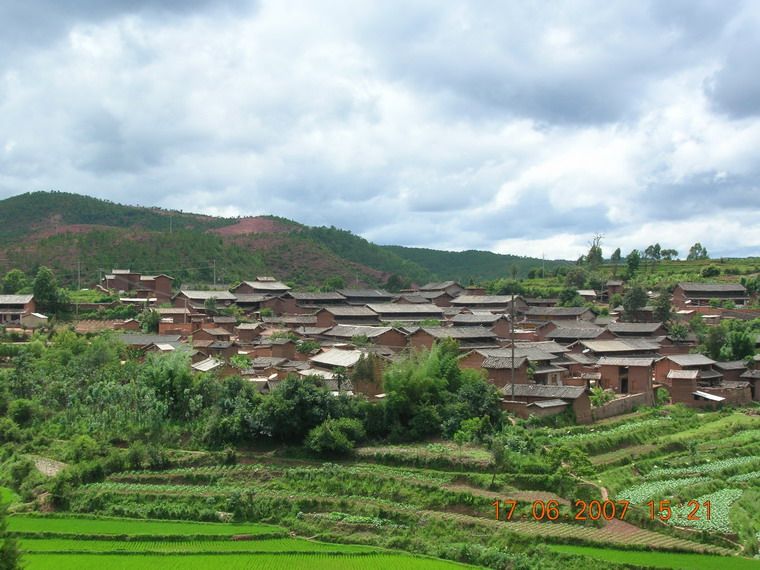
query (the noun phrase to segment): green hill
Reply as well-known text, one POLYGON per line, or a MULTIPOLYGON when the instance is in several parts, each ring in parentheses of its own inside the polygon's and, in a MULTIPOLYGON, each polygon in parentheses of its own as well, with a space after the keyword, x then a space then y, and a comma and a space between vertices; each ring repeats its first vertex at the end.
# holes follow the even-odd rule
MULTIPOLYGON (((224 218, 168 210, 123 205, 82 195, 60 192, 32 192, 0 201, 0 257, 7 269, 17 267, 31 273, 41 264, 53 268, 65 283, 75 284, 80 274, 83 286, 95 283, 102 272, 117 268, 127 268, 145 273, 166 273, 175 277, 178 283, 212 283, 215 268, 218 283, 228 283, 262 274, 273 274, 300 287, 321 287, 328 278, 339 277, 350 286, 383 286, 395 274, 397 283, 423 283, 434 280, 453 279, 479 282, 506 276, 514 264, 520 277, 526 275, 529 268, 540 265, 542 260, 480 251, 451 252, 393 246, 378 246, 348 231, 332 227, 309 227, 287 219, 271 216, 224 218)), ((547 272, 558 262, 546 261, 547 272)))
POLYGON ((530 269, 544 267, 547 273, 559 265, 568 265, 567 261, 545 260, 514 255, 498 254, 487 251, 470 250, 459 252, 444 251, 422 248, 414 248, 399 246, 382 246, 386 251, 391 252, 399 257, 412 262, 425 269, 440 279, 455 279, 465 283, 472 281, 477 282, 501 278, 511 274, 512 268, 516 268, 516 277, 526 277, 530 269))

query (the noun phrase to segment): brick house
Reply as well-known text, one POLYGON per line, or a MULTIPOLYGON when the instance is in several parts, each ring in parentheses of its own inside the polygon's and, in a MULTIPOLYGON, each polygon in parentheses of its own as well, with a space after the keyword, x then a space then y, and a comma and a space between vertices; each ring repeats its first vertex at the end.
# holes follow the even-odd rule
POLYGON ((746 288, 742 285, 738 283, 704 283, 682 282, 675 287, 673 294, 673 304, 679 309, 687 309, 702 306, 709 306, 711 300, 715 299, 719 301, 731 301, 738 307, 745 307, 749 300, 749 298, 746 288))
POLYGON ((431 319, 441 320, 443 317, 443 312, 441 308, 429 303, 410 304, 392 303, 374 303, 366 305, 370 310, 377 314, 380 320, 386 322, 402 321, 411 322, 416 322, 431 319))
POLYGON ((507 315, 488 312, 477 312, 475 313, 461 313, 454 316, 449 320, 453 326, 461 327, 476 326, 481 326, 490 329, 497 337, 506 338, 510 335, 510 321, 507 315))
POLYGON ((467 350, 467 346, 489 346, 498 347, 494 333, 487 328, 475 326, 469 327, 425 327, 419 328, 409 335, 409 346, 416 348, 431 348, 434 343, 439 340, 450 339, 456 340, 460 345, 460 350, 467 350))
POLYGON ((359 325, 371 325, 379 323, 379 318, 377 313, 366 306, 347 306, 333 306, 320 309, 316 314, 316 326, 326 328, 333 327, 338 324, 359 325))
POLYGON ((601 376, 600 381, 602 387, 613 391, 619 394, 632 394, 643 393, 652 394, 652 379, 654 358, 650 357, 645 358, 639 357, 610 357, 606 356, 599 359, 598 363, 601 376))
POLYGON ((584 424, 591 423, 591 403, 584 387, 576 386, 548 386, 532 384, 508 384, 501 389, 502 399, 502 407, 523 417, 531 415, 552 415, 563 412, 569 405, 573 409, 578 423, 584 424))
POLYGON ((508 313, 512 311, 512 305, 514 305, 514 313, 520 313, 528 309, 528 305, 524 299, 519 295, 461 295, 451 301, 451 306, 467 308, 473 311, 487 311, 503 313, 508 313))
POLYGON ((270 276, 260 276, 252 281, 243 281, 230 291, 235 294, 261 294, 273 296, 285 293, 291 290, 290 287, 270 276))
POLYGON ((31 314, 36 312, 36 306, 33 294, 26 294, 24 295, 0 295, 0 324, 8 324, 6 323, 20 324, 22 316, 31 314))
POLYGON ((324 332, 324 337, 348 342, 357 337, 365 337, 372 343, 379 346, 386 346, 394 348, 404 348, 407 344, 407 334, 395 328, 389 327, 373 326, 349 325, 339 324, 324 332))

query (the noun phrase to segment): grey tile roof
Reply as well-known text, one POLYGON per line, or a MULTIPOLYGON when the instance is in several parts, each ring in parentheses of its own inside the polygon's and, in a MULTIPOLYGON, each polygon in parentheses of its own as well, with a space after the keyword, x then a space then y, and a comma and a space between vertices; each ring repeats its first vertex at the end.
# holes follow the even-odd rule
POLYGON ((704 293, 717 292, 721 293, 730 292, 734 292, 746 294, 746 288, 742 285, 738 283, 708 283, 682 282, 678 284, 686 293, 704 293))
POLYGON ((600 366, 605 365, 628 367, 651 367, 655 359, 653 358, 621 357, 612 357, 604 356, 599 359, 598 363, 600 366))
MULTIPOLYGON (((514 387, 515 396, 522 397, 539 397, 551 399, 576 399, 585 393, 585 388, 580 386, 558 386, 535 384, 515 384, 514 387)), ((501 393, 507 397, 511 397, 513 385, 508 384, 501 389, 501 393)))
POLYGON ((715 361, 701 354, 683 354, 679 355, 670 355, 666 357, 680 366, 702 366, 715 364, 715 361))
POLYGON ((613 322, 606 326, 612 333, 650 334, 655 332, 662 326, 662 322, 646 323, 620 322, 613 322))

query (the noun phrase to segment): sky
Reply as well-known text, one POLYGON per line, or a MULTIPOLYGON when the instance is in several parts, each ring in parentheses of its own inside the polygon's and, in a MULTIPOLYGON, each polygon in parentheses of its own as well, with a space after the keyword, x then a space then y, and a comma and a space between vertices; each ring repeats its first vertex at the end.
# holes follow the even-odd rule
POLYGON ((760 5, 752 1, 553 2, 346 1, 100 0, 29 0, 0 3, 0 198, 40 189, 74 192, 126 203, 229 216, 276 214, 311 225, 331 225, 350 230, 374 242, 455 250, 485 249, 501 253, 574 259, 586 251, 593 234, 601 234, 605 256, 619 246, 624 253, 656 242, 685 256, 691 244, 700 241, 713 256, 760 255, 760 5))

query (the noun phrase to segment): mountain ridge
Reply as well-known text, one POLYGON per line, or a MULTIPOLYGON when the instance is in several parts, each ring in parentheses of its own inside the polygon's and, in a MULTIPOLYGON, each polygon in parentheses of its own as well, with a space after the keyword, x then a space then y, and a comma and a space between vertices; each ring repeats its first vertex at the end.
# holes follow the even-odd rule
MULTIPOLYGON (((506 276, 513 264, 523 277, 530 267, 542 264, 538 259, 479 251, 452 252, 401 246, 380 246, 348 231, 333 227, 312 227, 282 217, 267 215, 229 218, 150 207, 125 205, 83 195, 63 192, 31 192, 0 200, 0 257, 6 265, 32 272, 40 265, 50 266, 58 272, 64 282, 90 284, 104 271, 117 267, 125 267, 146 273, 164 272, 175 276, 180 283, 213 282, 215 272, 218 282, 248 279, 257 274, 271 273, 299 287, 319 287, 338 277, 347 285, 384 287, 390 278, 397 287, 434 280, 452 279, 479 282, 506 276)), ((546 261, 547 269, 557 261, 546 261)))

